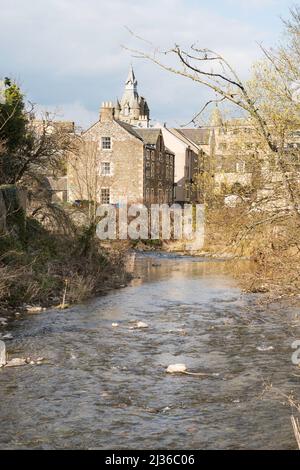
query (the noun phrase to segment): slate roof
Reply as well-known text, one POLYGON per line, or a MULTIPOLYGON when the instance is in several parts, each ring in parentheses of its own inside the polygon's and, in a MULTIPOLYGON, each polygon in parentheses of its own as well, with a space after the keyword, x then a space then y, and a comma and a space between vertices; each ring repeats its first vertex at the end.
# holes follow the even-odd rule
POLYGON ((188 139, 193 142, 197 145, 204 144, 208 144, 209 142, 209 129, 198 129, 190 128, 192 129, 185 128, 181 128, 179 129, 175 129, 177 132, 181 134, 188 139))
POLYGON ((134 130, 138 133, 145 143, 146 144, 152 145, 156 145, 159 135, 161 135, 161 130, 159 129, 151 129, 147 128, 149 129, 136 129, 134 130))
POLYGON ((142 136, 140 136, 137 129, 135 129, 129 124, 119 120, 116 120, 117 123, 124 129, 129 133, 140 140, 143 140, 142 136))

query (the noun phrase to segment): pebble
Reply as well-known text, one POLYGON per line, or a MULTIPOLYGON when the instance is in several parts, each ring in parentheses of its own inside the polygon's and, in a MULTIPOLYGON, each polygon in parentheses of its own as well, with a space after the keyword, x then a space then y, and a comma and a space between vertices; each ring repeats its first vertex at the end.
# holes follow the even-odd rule
POLYGON ((168 406, 166 407, 161 411, 164 413, 171 410, 172 409, 168 406))
POLYGON ((4 335, 3 334, 2 339, 11 340, 13 339, 13 335, 9 333, 4 335))
POLYGON ((12 367, 21 366, 27 364, 26 359, 24 358, 15 358, 10 360, 6 363, 5 367, 12 367))
POLYGON ((169 365, 166 370, 167 373, 177 373, 184 372, 188 369, 187 368, 185 364, 171 364, 173 365, 169 365))
POLYGON ((37 306, 27 306, 26 311, 28 312, 26 313, 32 314, 36 314, 40 313, 46 309, 41 308, 43 307, 37 306))

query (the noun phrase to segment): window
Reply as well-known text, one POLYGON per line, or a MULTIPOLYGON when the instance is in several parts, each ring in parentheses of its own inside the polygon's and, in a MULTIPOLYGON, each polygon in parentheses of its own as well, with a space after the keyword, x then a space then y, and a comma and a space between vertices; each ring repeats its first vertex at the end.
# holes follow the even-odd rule
POLYGON ((158 202, 159 204, 163 202, 162 195, 162 189, 158 189, 158 202))
POLYGON ((110 202, 110 189, 108 188, 101 188, 101 203, 104 204, 109 204, 110 202))
POLYGON ((102 176, 106 176, 111 175, 111 166, 110 162, 101 162, 101 174, 102 176))
POLYGON ((150 202, 150 189, 148 188, 146 188, 146 202, 150 202))
POLYGON ((111 138, 109 137, 102 137, 101 139, 102 149, 105 150, 110 150, 111 148, 111 138))
POLYGON ((151 188, 151 202, 154 202, 155 201, 155 197, 154 188, 151 188))

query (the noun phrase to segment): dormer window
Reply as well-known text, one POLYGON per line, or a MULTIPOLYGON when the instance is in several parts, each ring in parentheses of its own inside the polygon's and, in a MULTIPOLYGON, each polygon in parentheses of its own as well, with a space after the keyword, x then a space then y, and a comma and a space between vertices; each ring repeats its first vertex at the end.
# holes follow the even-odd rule
POLYGON ((101 144, 102 150, 110 150, 111 148, 111 138, 109 137, 102 137, 101 140, 101 144))

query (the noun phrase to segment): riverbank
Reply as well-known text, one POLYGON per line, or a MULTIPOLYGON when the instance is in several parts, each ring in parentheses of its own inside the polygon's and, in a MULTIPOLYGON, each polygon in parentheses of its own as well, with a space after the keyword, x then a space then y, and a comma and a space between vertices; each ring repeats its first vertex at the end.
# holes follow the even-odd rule
POLYGON ((248 272, 240 274, 238 270, 234 271, 240 286, 245 292, 265 294, 265 298, 272 301, 277 299, 286 298, 298 300, 300 295, 300 251, 298 243, 299 236, 298 221, 296 217, 289 213, 281 213, 275 214, 267 212, 251 211, 246 207, 229 208, 223 207, 220 209, 208 210, 206 214, 205 239, 205 245, 198 255, 236 260, 247 259, 251 261, 251 268, 248 272))
POLYGON ((0 315, 11 312, 20 311, 37 312, 41 309, 56 306, 63 308, 67 306, 104 293, 111 289, 127 284, 130 277, 126 271, 125 264, 127 248, 120 243, 105 247, 94 237, 88 240, 84 232, 60 234, 51 233, 34 220, 28 219, 26 226, 26 239, 21 242, 17 238, 10 235, 0 236, 0 315))

